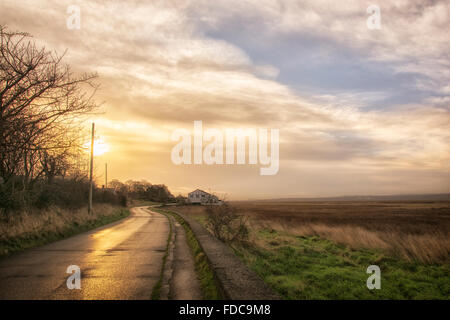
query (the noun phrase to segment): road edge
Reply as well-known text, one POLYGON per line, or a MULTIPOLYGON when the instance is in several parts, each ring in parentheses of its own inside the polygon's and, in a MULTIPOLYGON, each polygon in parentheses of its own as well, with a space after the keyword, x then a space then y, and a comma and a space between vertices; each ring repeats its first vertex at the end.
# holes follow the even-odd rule
MULTIPOLYGON (((155 285, 153 286, 151 294, 151 300, 161 300, 159 299, 168 300, 168 286, 170 281, 171 275, 171 271, 167 270, 166 266, 170 264, 171 254, 174 252, 170 250, 173 250, 174 242, 174 228, 172 219, 167 214, 160 212, 155 213, 161 214, 168 219, 169 227, 169 232, 168 237, 166 242, 166 246, 161 267, 159 278, 155 285)), ((152 207, 148 206, 146 207, 149 209, 152 207)))
POLYGON ((40 236, 22 237, 17 237, 12 239, 0 240, 0 247, 5 249, 0 250, 0 259, 2 259, 29 249, 46 245, 61 240, 66 239, 79 234, 93 230, 97 228, 103 227, 109 224, 117 222, 130 216, 130 208, 126 207, 117 209, 114 214, 102 216, 95 220, 86 223, 82 225, 71 224, 66 226, 66 227, 63 231, 55 232, 46 232, 40 236), (4 254, 3 250, 8 250, 4 254))
POLYGON ((177 212, 161 209, 161 206, 152 207, 152 209, 162 214, 169 216, 179 223, 184 229, 186 233, 186 240, 191 253, 194 259, 195 268, 202 292, 204 300, 222 300, 224 296, 221 287, 221 285, 216 276, 209 260, 195 234, 187 221, 180 216, 177 212))
POLYGON ((227 245, 211 235, 202 225, 187 215, 172 210, 165 210, 171 212, 182 218, 192 231, 202 250, 207 257, 211 268, 217 281, 219 289, 223 298, 229 300, 282 300, 280 296, 273 292, 271 288, 254 272, 247 267, 234 253, 227 245))

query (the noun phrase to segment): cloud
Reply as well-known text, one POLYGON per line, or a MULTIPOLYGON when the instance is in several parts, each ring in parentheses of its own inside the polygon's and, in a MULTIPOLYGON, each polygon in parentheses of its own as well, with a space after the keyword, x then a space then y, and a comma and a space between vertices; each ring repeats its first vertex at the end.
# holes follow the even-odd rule
POLYGON ((98 99, 104 102, 104 114, 95 119, 99 131, 112 146, 111 151, 103 157, 110 163, 111 177, 140 179, 145 178, 156 183, 164 183, 181 192, 197 186, 225 191, 237 198, 276 195, 326 195, 355 193, 424 192, 450 191, 448 181, 450 153, 449 64, 449 44, 445 26, 449 23, 449 4, 443 1, 430 3, 395 1, 381 4, 382 28, 378 31, 367 30, 367 2, 342 2, 334 5, 327 1, 194 1, 136 1, 128 2, 76 1, 81 9, 81 30, 70 30, 65 27, 66 9, 73 1, 6 1, 0 4, 4 22, 11 28, 32 33, 40 43, 59 52, 69 49, 65 60, 78 71, 98 71, 102 85, 98 99), (264 179, 259 176, 257 167, 184 166, 178 167, 170 163, 171 132, 179 127, 192 130, 193 120, 202 120, 205 127, 226 128, 280 128, 280 175, 264 179), (401 96, 400 102, 391 96, 396 94, 401 96), (299 66, 308 72, 296 72, 299 66), (428 94, 418 99, 418 92, 428 94), (417 182, 416 173, 424 183, 417 182))

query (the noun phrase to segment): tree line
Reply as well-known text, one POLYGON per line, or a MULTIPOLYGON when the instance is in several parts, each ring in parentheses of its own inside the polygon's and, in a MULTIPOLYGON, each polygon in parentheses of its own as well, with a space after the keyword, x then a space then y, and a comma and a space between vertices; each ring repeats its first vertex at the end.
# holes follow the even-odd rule
MULTIPOLYGON (((89 188, 88 174, 88 155, 82 146, 89 136, 80 129, 89 114, 93 113, 99 106, 93 98, 99 86, 96 82, 97 74, 91 73, 75 75, 70 66, 62 62, 64 54, 60 55, 43 47, 38 47, 29 33, 11 31, 0 25, 0 208, 0 214, 9 213, 25 208, 45 208, 53 205, 74 209, 86 205, 89 188)), ((108 184, 110 188, 94 188, 93 197, 94 202, 103 202, 121 205, 126 205, 129 198, 166 203, 176 200, 165 185, 154 185, 145 181, 128 181, 124 183, 114 180, 108 184)))
POLYGON ((36 206, 41 207, 54 204, 74 205, 84 203, 87 190, 86 170, 87 159, 82 147, 85 138, 80 128, 87 115, 92 114, 99 106, 93 98, 98 86, 96 82, 97 73, 84 73, 76 76, 70 66, 62 62, 65 53, 60 55, 43 47, 38 47, 29 33, 11 31, 6 27, 0 25, 0 206, 1 213, 27 206, 36 206))
POLYGON ((125 195, 129 198, 164 203, 170 202, 174 202, 178 199, 169 191, 168 187, 163 184, 152 184, 144 180, 138 181, 129 180, 123 183, 118 180, 113 180, 108 183, 108 187, 112 188, 116 193, 120 194, 125 195))

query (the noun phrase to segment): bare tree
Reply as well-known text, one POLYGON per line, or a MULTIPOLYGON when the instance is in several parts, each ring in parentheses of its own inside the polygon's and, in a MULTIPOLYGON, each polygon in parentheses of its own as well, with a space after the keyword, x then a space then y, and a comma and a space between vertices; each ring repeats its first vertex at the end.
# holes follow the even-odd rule
POLYGON ((245 243, 248 239, 249 233, 247 225, 247 222, 243 216, 238 214, 237 209, 223 199, 220 206, 211 204, 206 207, 206 225, 213 235, 220 240, 231 244, 236 243, 245 243))
POLYGON ((78 127, 81 117, 93 111, 97 106, 93 98, 98 86, 93 82, 97 74, 84 74, 78 77, 73 75, 69 66, 62 63, 63 56, 42 48, 37 47, 29 34, 20 32, 12 32, 0 25, 0 175, 6 184, 10 179, 18 176, 22 177, 22 184, 24 189, 35 180, 45 176, 50 181, 57 175, 64 175, 67 170, 70 157, 76 154, 79 143, 78 127))

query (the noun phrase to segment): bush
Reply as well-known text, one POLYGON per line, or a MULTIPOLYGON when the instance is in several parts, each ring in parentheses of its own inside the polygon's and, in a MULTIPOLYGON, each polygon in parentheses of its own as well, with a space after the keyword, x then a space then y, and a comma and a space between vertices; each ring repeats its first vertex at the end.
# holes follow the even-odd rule
MULTIPOLYGON (((53 206, 61 208, 74 210, 86 206, 88 202, 89 188, 89 181, 85 178, 67 178, 57 177, 50 183, 46 180, 42 179, 37 181, 26 190, 22 190, 17 187, 22 187, 19 176, 14 183, 0 184, 0 214, 5 215, 13 214, 18 211, 28 208, 47 209, 53 206)), ((126 207, 127 205, 127 196, 122 193, 106 189, 99 189, 94 186, 93 193, 93 203, 102 203, 126 207)))
POLYGON ((224 201, 221 205, 209 205, 206 209, 206 225, 208 229, 210 229, 214 236, 220 240, 228 243, 241 242, 247 242, 249 233, 244 217, 242 215, 238 215, 236 209, 224 201))
POLYGON ((93 201, 96 203, 107 203, 120 206, 126 207, 127 205, 127 197, 123 194, 108 190, 102 189, 95 189, 93 193, 93 201))
POLYGON ((17 210, 21 209, 23 206, 23 201, 21 201, 22 196, 24 192, 17 192, 13 193, 5 186, 1 186, 0 191, 0 213, 2 214, 6 214, 10 212, 10 211, 17 210))
POLYGON ((87 179, 67 179, 57 178, 51 183, 44 181, 38 181, 28 195, 33 198, 33 206, 42 209, 55 205, 62 208, 73 209, 77 209, 87 204, 89 188, 89 184, 87 179))

